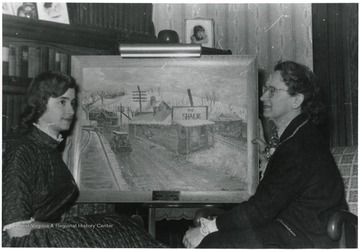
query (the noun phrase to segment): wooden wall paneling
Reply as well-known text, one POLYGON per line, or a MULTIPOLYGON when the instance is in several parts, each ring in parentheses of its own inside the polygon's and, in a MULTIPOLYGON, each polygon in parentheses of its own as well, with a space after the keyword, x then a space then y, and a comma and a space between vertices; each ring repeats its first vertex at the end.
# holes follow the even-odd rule
POLYGON ((130 31, 130 21, 128 17, 129 17, 131 13, 130 12, 130 3, 129 5, 128 3, 123 5, 124 9, 124 13, 123 11, 124 16, 123 20, 124 22, 123 29, 128 32, 130 31))
POLYGON ((148 4, 128 3, 124 4, 120 3, 69 3, 68 5, 70 21, 72 25, 103 28, 113 30, 119 30, 139 34, 148 34, 152 35, 154 32, 152 21, 152 4, 148 4))
POLYGON ((327 18, 328 18, 326 5, 317 4, 313 4, 312 7, 313 33, 313 57, 314 71, 318 78, 319 83, 322 91, 323 99, 325 104, 328 108, 328 116, 323 126, 323 131, 325 131, 325 134, 328 138, 330 135, 330 124, 334 122, 330 120, 331 114, 330 85, 330 80, 329 69, 330 65, 328 60, 327 60, 329 48, 328 35, 329 31, 328 29, 327 18))
MULTIPOLYGON (((352 118, 352 105, 351 92, 350 67, 351 63, 350 60, 343 60, 343 72, 344 70, 343 79, 343 83, 344 81, 343 88, 344 88, 342 104, 344 108, 344 121, 346 129, 346 138, 344 138, 349 144, 353 145, 353 139, 352 135, 353 129, 352 118)), ((341 5, 340 8, 341 8, 340 27, 343 32, 341 37, 343 46, 343 58, 350 58, 351 56, 349 38, 351 30, 346 27, 350 27, 350 16, 345 13, 350 13, 350 9, 348 9, 347 5, 341 5)))
POLYGON ((268 6, 264 4, 263 5, 249 4, 249 11, 252 12, 248 15, 249 17, 249 38, 250 46, 255 46, 258 56, 259 68, 265 75, 261 78, 267 78, 272 69, 271 57, 269 56, 271 49, 271 45, 270 32, 267 30, 268 26, 263 24, 269 24, 268 6))
POLYGON ((282 38, 280 34, 281 34, 281 26, 279 26, 279 21, 282 17, 281 18, 282 13, 281 10, 278 5, 268 5, 269 7, 269 12, 268 10, 269 17, 269 21, 266 25, 266 32, 269 32, 270 36, 270 45, 269 43, 270 49, 270 56, 272 61, 271 62, 270 68, 272 69, 275 63, 280 60, 282 56, 281 53, 281 40, 282 38))
MULTIPOLYGON (((296 17, 292 11, 295 4, 285 4, 283 3, 278 6, 279 11, 279 15, 277 20, 279 29, 279 52, 281 60, 295 60, 294 54, 294 50, 296 50, 298 40, 297 42, 295 35, 296 17)), ((298 13, 302 10, 300 7, 298 13)), ((302 6, 304 5, 299 5, 302 6)))
POLYGON ((287 15, 293 16, 292 21, 293 25, 292 30, 292 42, 294 43, 292 55, 292 60, 299 62, 303 62, 312 69, 313 67, 313 46, 312 29, 311 12, 312 14, 311 5, 295 4, 291 4, 291 12, 287 15))
POLYGON ((313 27, 314 47, 313 51, 314 55, 314 70, 317 75, 324 90, 326 103, 330 107, 329 130, 331 146, 346 146, 357 145, 357 122, 358 124, 357 103, 358 95, 357 90, 358 60, 357 56, 358 46, 358 4, 313 4, 313 27))
MULTIPOLYGON (((229 4, 227 17, 228 18, 224 17, 224 22, 227 22, 225 34, 221 35, 226 38, 223 42, 219 40, 219 44, 225 49, 225 44, 229 44, 229 46, 234 48, 232 52, 239 55, 246 55, 250 53, 248 53, 249 43, 251 44, 254 40, 249 37, 249 34, 254 34, 249 32, 249 28, 253 26, 251 21, 248 17, 248 4, 229 4)), ((217 28, 221 27, 221 24, 217 24, 217 28)))
POLYGON ((350 28, 349 36, 350 58, 351 62, 350 67, 350 76, 349 80, 352 84, 351 91, 352 109, 353 137, 353 145, 358 145, 358 87, 358 29, 358 4, 354 5, 348 6, 348 10, 350 13, 350 20, 349 24, 350 28))
MULTIPOLYGON (((134 32, 135 31, 135 27, 134 29, 136 21, 134 20, 137 18, 131 19, 129 17, 129 27, 128 29, 130 33, 134 32)), ((133 4, 129 4, 129 16, 133 16, 135 12, 134 10, 135 6, 133 4)))
POLYGON ((342 43, 340 42, 342 38, 338 35, 342 35, 341 28, 341 23, 338 17, 341 13, 338 5, 334 4, 330 4, 330 8, 328 8, 328 23, 331 30, 329 33, 329 42, 332 48, 329 52, 329 58, 331 67, 330 70, 330 92, 332 103, 332 114, 333 122, 334 126, 332 132, 334 141, 332 142, 336 145, 344 145, 346 134, 345 126, 344 122, 344 107, 342 102, 344 94, 344 79, 343 72, 341 69, 343 62, 342 58, 343 52, 342 43))
POLYGON ((214 21, 214 46, 221 49, 226 49, 226 45, 229 41, 229 38, 227 34, 230 32, 235 33, 239 32, 238 31, 234 29, 229 30, 229 19, 229 13, 225 10, 227 10, 229 5, 223 4, 212 5, 213 8, 207 8, 208 13, 214 13, 207 16, 201 16, 205 19, 213 19, 214 21))
MULTIPOLYGON (((145 8, 144 14, 146 18, 145 17, 143 21, 144 23, 144 33, 147 34, 155 34, 154 26, 152 20, 152 12, 153 10, 152 5, 146 5, 145 8)), ((156 35, 157 37, 157 34, 156 35)))
POLYGON ((125 16, 124 11, 125 13, 125 9, 123 4, 116 4, 118 13, 116 17, 117 22, 117 26, 115 26, 119 29, 124 29, 124 24, 125 16))
POLYGON ((144 17, 146 14, 146 6, 142 5, 141 7, 140 5, 139 18, 139 27, 138 32, 140 33, 144 33, 145 31, 146 23, 144 21, 144 17))
POLYGON ((110 28, 115 29, 117 29, 116 23, 116 19, 115 18, 117 14, 117 10, 116 5, 115 3, 111 3, 110 5, 109 3, 110 14, 110 18, 109 22, 110 28))
POLYGON ((343 37, 344 51, 344 57, 349 59, 345 61, 344 65, 345 77, 345 87, 346 85, 345 94, 345 105, 348 130, 350 130, 347 136, 348 144, 353 145, 357 145, 358 112, 357 114, 358 107, 357 105, 358 97, 358 80, 357 76, 358 68, 358 4, 350 4, 346 5, 342 5, 342 10, 343 14, 342 18, 343 22, 343 28, 346 32, 343 37))
POLYGON ((106 28, 110 28, 109 19, 110 15, 109 10, 109 4, 103 4, 103 13, 104 19, 103 17, 104 23, 104 27, 106 28))

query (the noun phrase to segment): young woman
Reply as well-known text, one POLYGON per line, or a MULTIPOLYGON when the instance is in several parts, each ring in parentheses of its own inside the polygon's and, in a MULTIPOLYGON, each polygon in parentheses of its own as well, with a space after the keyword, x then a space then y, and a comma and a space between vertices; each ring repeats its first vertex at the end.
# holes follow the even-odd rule
MULTIPOLYGON (((335 248, 338 243, 331 240, 327 235, 327 222, 334 211, 347 208, 341 176, 326 142, 315 126, 320 121, 324 111, 324 107, 319 100, 319 89, 314 75, 308 67, 287 60, 276 65, 275 70, 264 87, 263 94, 260 99, 263 104, 263 116, 275 122, 279 138, 272 137, 272 148, 266 148, 262 159, 265 160, 266 169, 254 195, 233 209, 222 214, 213 220, 202 219, 202 227, 187 230, 183 240, 185 247, 224 248, 335 248)), ((257 143, 263 143, 258 138, 257 143)))
POLYGON ((78 195, 78 189, 72 175, 63 161, 58 147, 62 139, 61 133, 68 131, 74 119, 76 102, 76 84, 73 78, 59 72, 46 72, 40 74, 33 79, 28 92, 26 107, 22 116, 22 123, 25 133, 19 141, 3 154, 3 198, 2 202, 3 210, 3 246, 24 247, 87 247, 91 248, 104 247, 123 247, 127 248, 138 247, 161 247, 160 243, 156 242, 146 231, 128 218, 115 214, 100 214, 62 219, 62 215, 74 202, 78 195))
POLYGON ((191 39, 191 43, 196 44, 204 44, 208 42, 208 37, 203 26, 199 25, 195 25, 193 29, 193 35, 189 38, 191 39))

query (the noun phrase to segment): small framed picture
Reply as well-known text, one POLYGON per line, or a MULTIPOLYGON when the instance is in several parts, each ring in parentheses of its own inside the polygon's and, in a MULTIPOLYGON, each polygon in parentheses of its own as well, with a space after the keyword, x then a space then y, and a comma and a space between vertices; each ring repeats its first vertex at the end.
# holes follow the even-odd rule
POLYGON ((66 3, 50 2, 43 2, 41 3, 37 3, 37 5, 39 20, 43 20, 48 21, 62 23, 66 24, 70 24, 69 19, 67 7, 66 3))
POLYGON ((2 8, 3 14, 11 15, 28 18, 32 19, 36 19, 38 18, 37 16, 36 3, 26 2, 13 2, 9 3, 2 3, 2 8))
POLYGON ((214 21, 211 19, 202 19, 198 18, 200 19, 186 19, 185 22, 185 37, 186 35, 185 42, 187 43, 200 44, 204 47, 210 47, 210 48, 214 47, 214 21))

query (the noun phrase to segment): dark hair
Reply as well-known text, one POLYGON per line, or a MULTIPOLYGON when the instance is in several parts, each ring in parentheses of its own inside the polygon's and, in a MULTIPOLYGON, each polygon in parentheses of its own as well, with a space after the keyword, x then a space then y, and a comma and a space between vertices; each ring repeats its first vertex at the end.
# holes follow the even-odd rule
POLYGON ((304 100, 301 106, 302 113, 307 115, 310 120, 315 124, 321 123, 324 118, 325 114, 325 107, 321 101, 321 94, 316 75, 307 66, 290 61, 286 61, 282 62, 280 60, 273 70, 280 71, 283 80, 288 87, 288 92, 291 96, 295 96, 297 94, 304 94, 304 100))
POLYGON ((73 88, 77 91, 77 86, 74 78, 63 73, 59 72, 48 71, 41 73, 34 78, 31 83, 27 93, 27 97, 26 104, 22 113, 20 117, 22 129, 26 130, 32 123, 37 122, 39 118, 43 115, 46 110, 48 101, 50 97, 56 98, 64 94, 68 89, 73 88))
POLYGON ((197 26, 194 26, 193 30, 195 35, 196 33, 197 35, 197 32, 201 31, 205 31, 204 27, 200 25, 195 25, 197 26))
POLYGON ((44 3, 44 8, 49 9, 47 8, 51 8, 53 4, 52 2, 48 2, 44 3))

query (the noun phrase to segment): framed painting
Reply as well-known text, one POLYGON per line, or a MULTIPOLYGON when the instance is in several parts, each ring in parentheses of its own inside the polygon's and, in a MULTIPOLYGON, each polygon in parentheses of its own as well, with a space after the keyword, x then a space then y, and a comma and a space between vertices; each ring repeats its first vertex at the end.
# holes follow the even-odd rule
POLYGON ((200 58, 122 58, 118 56, 72 56, 72 74, 79 85, 79 103, 72 138, 73 146, 68 163, 80 189, 79 201, 108 202, 181 202, 185 203, 236 202, 247 199, 254 192, 258 182, 258 149, 250 141, 257 137, 258 118, 257 71, 256 56, 204 56, 200 58))
POLYGON ((39 20, 41 20, 55 22, 59 23, 70 24, 69 19, 67 7, 66 3, 52 2, 44 2, 40 3, 41 2, 37 3, 37 7, 39 20))
POLYGON ((185 42, 188 43, 196 44, 200 44, 204 47, 214 48, 214 21, 211 19, 202 19, 198 18, 200 19, 186 19, 185 22, 185 42))

